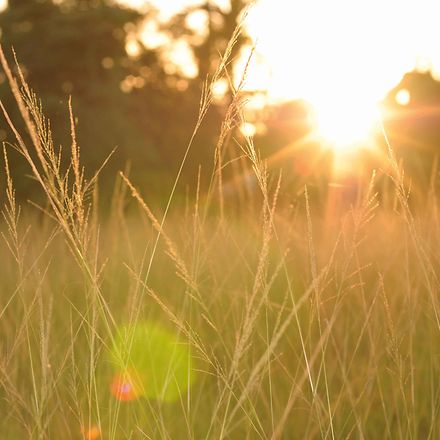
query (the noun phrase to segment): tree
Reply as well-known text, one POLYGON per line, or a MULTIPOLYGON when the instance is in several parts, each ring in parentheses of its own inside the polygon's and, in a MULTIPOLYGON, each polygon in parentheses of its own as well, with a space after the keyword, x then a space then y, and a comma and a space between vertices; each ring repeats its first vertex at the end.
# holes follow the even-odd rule
MULTIPOLYGON (((138 12, 99 0, 93 1, 69 1, 58 4, 48 1, 27 1, 13 0, 0 16, 0 27, 2 31, 2 44, 5 49, 14 48, 27 80, 41 99, 46 113, 51 119, 56 141, 68 144, 67 100, 69 95, 73 95, 74 111, 77 117, 78 133, 87 166, 95 170, 116 145, 122 147, 118 153, 123 159, 125 144, 136 141, 140 132, 128 116, 133 111, 130 101, 120 88, 121 81, 131 72, 132 66, 126 51, 127 25, 133 25, 143 17, 138 12)), ((7 85, 3 82, 0 95, 9 111, 15 108, 7 85)), ((155 64, 154 53, 145 53, 142 60, 155 64)), ((20 119, 16 111, 13 115, 15 122, 20 119)), ((29 189, 29 183, 20 179, 24 186, 29 189)))
MULTIPOLYGON (((4 48, 14 47, 27 80, 41 99, 45 111, 51 120, 56 142, 69 145, 68 133, 67 98, 72 95, 77 124, 77 133, 87 170, 95 170, 113 149, 117 149, 104 174, 113 179, 116 171, 124 167, 124 163, 131 160, 133 173, 137 174, 137 181, 144 183, 158 193, 170 190, 164 182, 172 181, 196 121, 200 97, 200 84, 213 69, 213 61, 225 47, 238 21, 241 9, 247 2, 243 0, 233 0, 229 11, 223 11, 207 2, 199 8, 208 12, 211 24, 206 39, 193 47, 200 73, 196 79, 186 78, 179 72, 171 74, 167 71, 160 48, 149 49, 141 43, 139 29, 145 19, 156 20, 153 8, 144 13, 104 0, 67 0, 55 3, 50 0, 11 0, 7 10, 0 14, 1 41, 4 48), (130 44, 137 50, 131 55, 126 51, 130 44)), ((194 182, 198 164, 211 161, 222 116, 224 103, 217 103, 212 109, 193 146, 194 167, 188 167, 186 182, 194 182)), ((174 18, 167 25, 175 39, 189 35, 190 31, 182 19, 189 10, 182 15, 174 18)), ((15 121, 19 121, 7 84, 0 84, 0 96, 15 121)), ((29 182, 20 178, 19 192, 27 196, 32 188, 29 182)), ((24 173, 16 157, 13 166, 21 177, 24 173)), ((234 50, 238 53, 244 42, 244 37, 239 37, 234 50)), ((13 137, 8 132, 8 141, 13 142, 13 137)), ((110 187, 108 179, 103 186, 110 187)))
POLYGON ((440 122, 440 114, 439 110, 440 100, 440 82, 433 78, 431 72, 413 71, 405 74, 397 86, 391 90, 384 101, 387 111, 385 126, 391 145, 397 150, 398 154, 404 161, 405 172, 417 184, 424 188, 430 183, 433 166, 439 155, 440 135, 438 129, 440 122))
MULTIPOLYGON (((200 5, 192 6, 187 8, 183 11, 172 18, 170 22, 164 25, 173 33, 175 38, 188 38, 197 61, 198 73, 196 80, 199 82, 204 82, 208 76, 213 74, 217 66, 219 58, 219 54, 223 54, 234 32, 239 24, 243 12, 251 2, 248 0, 231 0, 229 9, 223 9, 212 0, 207 0, 200 5), (196 36, 200 36, 200 29, 193 29, 189 24, 188 18, 195 13, 204 13, 206 17, 206 30, 205 35, 201 38, 190 38, 196 36)), ((232 48, 231 60, 236 59, 242 48, 249 42, 244 29, 242 29, 232 48)), ((232 73, 230 68, 230 75, 232 79, 232 73)))

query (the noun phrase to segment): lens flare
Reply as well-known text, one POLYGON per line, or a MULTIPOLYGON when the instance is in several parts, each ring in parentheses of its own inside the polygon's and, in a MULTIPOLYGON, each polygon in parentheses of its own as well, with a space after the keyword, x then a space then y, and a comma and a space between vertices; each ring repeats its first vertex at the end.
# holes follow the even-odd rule
POLYGON ((83 431, 83 436, 85 440, 96 440, 101 436, 101 432, 98 426, 94 425, 96 426, 93 426, 87 430, 83 431))
POLYGON ((111 363, 115 366, 117 373, 113 380, 111 387, 112 394, 120 401, 131 401, 140 397, 171 402, 179 399, 188 389, 195 380, 194 362, 189 345, 185 343, 183 336, 166 328, 155 322, 141 322, 135 325, 119 327, 111 354, 111 363))
POLYGON ((125 373, 126 374, 117 374, 115 375, 111 384, 111 392, 114 397, 119 400, 126 402, 135 400, 140 397, 141 393, 140 392, 139 386, 136 386, 135 382, 129 374, 125 373))
POLYGON ((398 91, 395 97, 395 101, 400 105, 402 106, 406 106, 410 104, 411 98, 410 92, 406 89, 402 89, 398 91))

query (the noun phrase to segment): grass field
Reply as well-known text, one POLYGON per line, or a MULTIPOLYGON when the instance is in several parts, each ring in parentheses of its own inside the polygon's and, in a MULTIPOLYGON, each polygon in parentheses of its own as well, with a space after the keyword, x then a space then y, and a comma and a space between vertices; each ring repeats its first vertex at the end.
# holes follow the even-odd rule
MULTIPOLYGON (((4 148, 6 200, 1 228, 0 341, 1 439, 75 439, 312 439, 316 438, 415 439, 439 438, 440 380, 440 326, 439 287, 440 230, 438 197, 433 186, 420 204, 410 205, 404 180, 391 147, 387 159, 389 168, 387 201, 377 195, 374 181, 363 184, 358 202, 345 206, 316 206, 307 194, 278 197, 277 176, 269 176, 250 138, 242 148, 249 167, 255 176, 257 197, 241 200, 239 209, 221 191, 221 154, 217 154, 210 190, 195 190, 185 207, 174 205, 172 196, 166 208, 152 211, 143 199, 149 198, 123 173, 117 180, 110 212, 102 216, 97 208, 93 181, 85 181, 73 129, 68 168, 61 166, 47 125, 36 98, 21 78, 21 93, 3 57, 3 64, 30 134, 29 143, 17 133, 17 147, 28 162, 30 172, 46 195, 47 203, 41 208, 17 204, 4 148)), ((200 124, 205 109, 202 100, 200 124)))

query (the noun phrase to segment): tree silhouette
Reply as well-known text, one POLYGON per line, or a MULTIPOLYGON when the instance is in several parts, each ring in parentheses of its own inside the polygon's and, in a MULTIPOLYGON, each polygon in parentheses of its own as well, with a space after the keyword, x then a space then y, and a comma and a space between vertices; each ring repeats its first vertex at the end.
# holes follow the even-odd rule
MULTIPOLYGON (((133 170, 143 182, 159 193, 167 188, 161 179, 173 175, 178 167, 197 116, 201 91, 199 86, 214 69, 214 61, 225 48, 243 9, 248 3, 244 0, 232 0, 230 9, 225 11, 207 2, 195 8, 189 9, 162 25, 175 40, 188 37, 191 32, 184 18, 197 10, 208 13, 210 26, 207 35, 201 43, 191 44, 197 63, 199 73, 196 79, 186 78, 177 71, 171 75, 166 69, 160 48, 149 49, 143 46, 139 31, 144 19, 157 20, 154 9, 141 12, 104 0, 68 0, 58 3, 48 0, 11 0, 6 10, 0 14, 1 41, 5 50, 14 47, 27 80, 42 100, 45 111, 51 119, 56 141, 69 144, 68 134, 67 99, 72 94, 78 130, 78 137, 87 169, 96 169, 106 156, 117 146, 115 157, 109 164, 108 175, 112 175, 128 161, 133 158, 133 170), (134 57, 127 53, 128 40, 138 49, 134 57)), ((193 146, 194 166, 187 169, 191 181, 199 163, 205 164, 211 160, 223 111, 221 103, 213 106, 193 146)), ((4 80, 0 87, 0 96, 16 122, 20 119, 13 103, 7 84, 4 80)), ((245 42, 245 36, 240 36, 234 48, 234 57, 245 42)), ((31 187, 30 183, 20 179, 25 194, 31 187)), ((12 165, 20 174, 24 174, 17 159, 12 165)), ((7 140, 13 142, 13 136, 3 130, 0 135, 8 134, 7 140)))
POLYGON ((392 144, 404 161, 404 166, 408 175, 423 187, 431 181, 432 168, 440 152, 440 134, 438 130, 440 123, 440 82, 433 78, 431 72, 422 72, 415 70, 404 75, 398 85, 390 91, 384 102, 387 112, 385 123, 388 136, 392 144), (400 97, 403 92, 406 96, 406 100, 402 101, 400 97))
MULTIPOLYGON (((13 0, 0 16, 0 27, 2 31, 2 45, 8 53, 10 47, 14 47, 27 80, 42 100, 45 111, 51 119, 56 141, 63 143, 68 143, 67 99, 69 95, 73 95, 74 108, 77 119, 79 138, 83 148, 86 165, 94 169, 115 146, 122 146, 119 153, 124 158, 124 144, 135 142, 140 132, 127 115, 131 113, 131 103, 120 88, 120 82, 130 73, 132 66, 125 49, 127 33, 127 24, 134 24, 142 18, 138 12, 101 1, 70 1, 58 4, 48 1, 25 1, 13 0)), ((15 107, 5 82, 0 89, 1 98, 11 113, 15 107)), ((144 54, 150 63, 155 63, 154 54, 144 54)), ((14 113, 14 121, 20 121, 19 115, 14 113)), ((30 184, 20 179, 25 186, 30 184)), ((14 141, 11 135, 8 140, 14 141)))
MULTIPOLYGON (((195 31, 188 24, 188 18, 195 13, 204 13, 206 17, 206 23, 207 27, 205 35, 202 39, 192 43, 191 46, 197 61, 198 69, 197 81, 204 82, 215 70, 217 66, 219 58, 219 54, 223 54, 240 21, 243 12, 251 2, 248 0, 231 0, 230 7, 226 10, 221 8, 211 0, 208 0, 199 5, 189 7, 180 13, 174 16, 165 26, 171 31, 175 38, 182 38, 194 36, 195 31)), ((232 46, 231 60, 236 59, 241 50, 249 41, 243 28, 232 46)), ((232 65, 229 66, 229 73, 232 79, 232 65)))

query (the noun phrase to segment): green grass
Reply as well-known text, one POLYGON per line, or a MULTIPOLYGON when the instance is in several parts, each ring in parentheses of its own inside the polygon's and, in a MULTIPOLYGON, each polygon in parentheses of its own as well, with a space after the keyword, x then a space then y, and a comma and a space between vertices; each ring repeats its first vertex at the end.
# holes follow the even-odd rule
MULTIPOLYGON (((15 81, 3 56, 3 65, 30 135, 28 142, 17 133, 16 146, 28 162, 30 171, 46 195, 47 205, 43 213, 33 206, 18 207, 5 153, 6 202, 3 208, 0 292, 0 346, 1 438, 8 439, 88 438, 81 433, 98 426, 103 439, 200 439, 439 438, 439 364, 440 360, 439 285, 440 230, 436 192, 427 193, 424 208, 410 208, 402 174, 390 146, 388 156, 393 207, 379 203, 373 185, 366 182, 359 202, 350 209, 330 206, 331 219, 304 196, 286 195, 278 201, 278 190, 249 138, 240 146, 244 162, 257 179, 256 197, 241 196, 239 210, 230 195, 222 193, 223 145, 231 126, 240 121, 239 92, 233 100, 216 151, 213 176, 209 189, 196 191, 185 208, 175 206, 171 195, 165 210, 157 215, 145 202, 142 193, 125 174, 119 175, 110 215, 101 216, 96 206, 95 181, 85 181, 72 123, 72 149, 66 153, 70 163, 63 168, 37 100, 22 78, 15 81), (144 322, 154 322, 192 353, 186 368, 192 385, 178 393, 177 399, 164 399, 160 392, 120 402, 111 391, 114 377, 120 370, 132 368, 132 350, 141 351, 137 330, 124 332, 126 350, 112 363, 113 346, 121 344, 121 328, 143 328, 144 322)), ((202 101, 196 132, 210 103, 209 86, 202 101)), ((168 367, 167 378, 173 383, 173 368, 168 367)))

